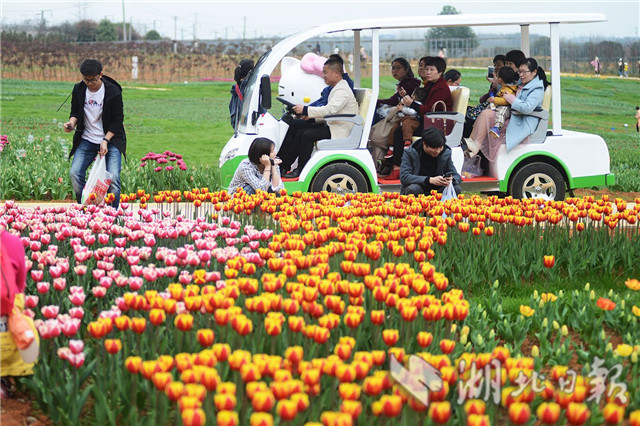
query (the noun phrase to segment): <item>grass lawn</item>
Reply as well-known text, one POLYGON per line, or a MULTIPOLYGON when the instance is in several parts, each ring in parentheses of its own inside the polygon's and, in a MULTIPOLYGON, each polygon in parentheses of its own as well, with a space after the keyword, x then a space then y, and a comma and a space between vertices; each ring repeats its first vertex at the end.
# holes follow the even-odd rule
MULTIPOLYGON (((190 82, 186 84, 172 84, 159 86, 124 84, 125 122, 128 135, 128 157, 136 161, 149 151, 160 152, 168 150, 182 154, 189 165, 217 165, 219 154, 232 133, 228 118, 229 83, 207 82, 190 82)), ((635 132, 634 107, 639 103, 637 94, 638 82, 633 80, 612 78, 562 77, 563 128, 600 134, 608 143, 612 160, 612 170, 618 178, 617 190, 640 191, 640 178, 636 172, 640 166, 639 137, 635 132)), ((2 97, 0 103, 3 133, 23 138, 32 133, 41 137, 45 134, 60 135, 71 139, 70 135, 64 134, 56 122, 64 122, 68 119, 69 101, 56 113, 57 108, 71 91, 73 83, 14 80, 2 80, 2 97)), ((482 70, 462 69, 463 84, 471 89, 471 105, 488 87, 482 70)), ((395 80, 387 76, 382 79, 381 95, 386 96, 395 91, 395 80)), ((279 117, 279 104, 274 98, 271 113, 279 117)), ((363 79, 363 86, 370 86, 370 79, 363 79)))

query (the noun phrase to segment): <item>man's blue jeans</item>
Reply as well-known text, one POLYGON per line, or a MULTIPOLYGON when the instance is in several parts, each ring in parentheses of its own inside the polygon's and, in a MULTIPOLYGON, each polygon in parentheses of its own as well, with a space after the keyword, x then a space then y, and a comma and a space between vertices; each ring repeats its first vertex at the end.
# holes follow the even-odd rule
MULTIPOLYGON (((74 154, 70 170, 70 177, 73 188, 76 195, 77 202, 81 203, 82 194, 86 181, 86 171, 93 162, 98 154, 100 145, 92 143, 82 138, 74 154)), ((115 209, 119 208, 121 187, 120 185, 121 155, 120 151, 113 145, 109 145, 106 157, 106 165, 107 171, 112 175, 112 182, 107 192, 115 194, 115 199, 112 205, 115 209)))

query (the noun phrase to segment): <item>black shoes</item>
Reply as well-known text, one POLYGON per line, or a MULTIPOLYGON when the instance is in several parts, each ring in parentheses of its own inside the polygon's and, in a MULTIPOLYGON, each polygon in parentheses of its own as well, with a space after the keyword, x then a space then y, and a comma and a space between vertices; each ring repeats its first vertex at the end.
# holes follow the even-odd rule
POLYGON ((283 177, 289 179, 294 179, 299 177, 300 175, 300 170, 301 169, 297 168, 285 174, 283 177))

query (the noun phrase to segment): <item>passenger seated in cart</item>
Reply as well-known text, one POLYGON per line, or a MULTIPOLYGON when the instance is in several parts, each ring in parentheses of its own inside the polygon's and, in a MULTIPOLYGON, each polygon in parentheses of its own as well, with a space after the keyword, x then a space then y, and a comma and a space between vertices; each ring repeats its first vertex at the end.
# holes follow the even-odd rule
POLYGON ((433 189, 441 193, 452 182, 457 195, 462 192, 460 185, 461 178, 453 164, 450 147, 446 145, 446 138, 441 130, 431 127, 423 131, 421 139, 416 140, 406 151, 403 157, 400 170, 401 194, 428 195, 433 189))
POLYGON ((289 159, 298 157, 298 167, 284 176, 286 178, 297 178, 310 158, 316 141, 324 139, 337 139, 346 138, 352 130, 353 123, 338 120, 325 124, 322 118, 329 115, 344 114, 357 114, 359 110, 358 104, 352 90, 343 78, 343 62, 335 59, 329 59, 324 63, 323 71, 325 82, 332 87, 328 97, 328 105, 315 107, 298 104, 293 107, 294 112, 299 115, 305 120, 315 118, 317 123, 323 123, 322 125, 304 129, 298 131, 290 147, 281 147, 281 151, 285 149, 290 155, 289 159))
MULTIPOLYGON (((303 118, 293 118, 287 116, 289 127, 278 152, 278 157, 283 160, 280 166, 280 171, 282 175, 290 171, 291 166, 295 161, 297 157, 297 150, 294 146, 294 141, 298 132, 303 129, 309 129, 318 126, 324 126, 324 123, 320 121, 317 124, 315 119, 303 118)), ((320 98, 309 104, 309 106, 316 107, 321 107, 327 105, 330 92, 334 88, 330 85, 328 85, 322 90, 320 98)), ((354 90, 354 82, 346 72, 342 72, 342 77, 348 84, 352 91, 354 90)), ((341 62, 344 70, 344 63, 342 57, 338 54, 331 54, 328 60, 335 60, 341 62)))
MULTIPOLYGON (((399 57, 393 60, 391 64, 391 75, 398 81, 397 86, 397 91, 390 97, 386 99, 380 99, 377 101, 376 108, 386 105, 390 107, 394 107, 401 103, 403 95, 399 94, 402 93, 412 94, 415 88, 419 87, 421 82, 415 77, 410 64, 405 58, 399 57)), ((382 117, 377 114, 374 118, 374 124, 382 118, 382 117)))
POLYGON ((496 161, 500 145, 506 143, 507 152, 511 151, 517 145, 527 140, 528 136, 534 133, 538 125, 539 118, 520 114, 528 114, 534 111, 537 107, 541 107, 544 96, 544 92, 549 83, 546 78, 546 74, 533 58, 527 58, 520 64, 518 72, 521 82, 516 95, 508 94, 503 97, 510 104, 512 112, 510 119, 506 119, 504 125, 507 131, 502 131, 499 138, 491 138, 491 130, 494 125, 496 112, 490 109, 485 109, 479 116, 474 126, 470 138, 463 140, 466 144, 465 156, 472 158, 480 151, 491 162, 496 161))
MULTIPOLYGON (((418 105, 409 95, 405 90, 398 91, 403 97, 402 101, 404 105, 417 110, 422 117, 428 112, 447 110, 445 111, 451 111, 453 104, 451 92, 447 83, 442 76, 446 68, 446 62, 443 58, 437 57, 424 57, 420 59, 418 71, 419 75, 423 80, 424 87, 427 91, 427 96, 422 105, 418 105)), ((383 178, 390 180, 398 180, 400 173, 400 169, 404 148, 411 145, 412 140, 404 137, 402 128, 398 128, 393 135, 394 141, 393 160, 393 168, 389 175, 383 178)), ((418 136, 422 133, 420 128, 417 128, 413 135, 418 136)))

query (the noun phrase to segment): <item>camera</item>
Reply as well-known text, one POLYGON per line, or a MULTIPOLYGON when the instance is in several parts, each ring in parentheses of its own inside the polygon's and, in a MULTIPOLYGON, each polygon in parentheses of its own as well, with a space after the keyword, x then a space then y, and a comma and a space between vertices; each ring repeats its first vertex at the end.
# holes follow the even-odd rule
POLYGON ((270 159, 270 162, 273 167, 275 164, 274 159, 270 159))
POLYGON ((488 75, 487 73, 488 78, 493 78, 494 76, 494 68, 493 66, 489 66, 488 69, 488 75))

